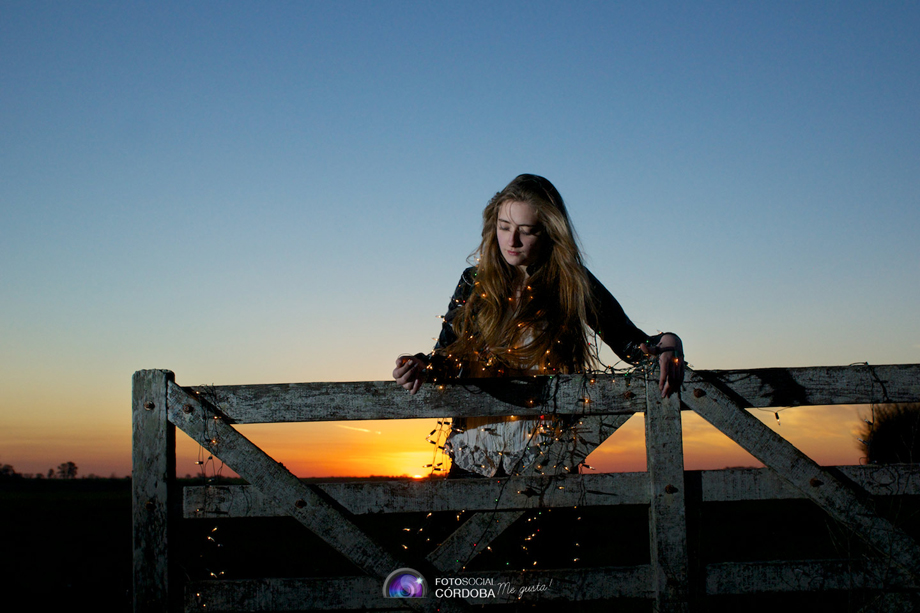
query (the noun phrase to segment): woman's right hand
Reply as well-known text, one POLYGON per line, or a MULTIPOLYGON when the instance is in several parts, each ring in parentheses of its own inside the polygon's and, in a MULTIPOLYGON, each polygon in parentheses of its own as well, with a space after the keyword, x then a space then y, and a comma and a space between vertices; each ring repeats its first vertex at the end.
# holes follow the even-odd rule
POLYGON ((397 367, 393 370, 393 376, 397 383, 409 391, 410 394, 415 394, 425 380, 427 364, 421 359, 415 356, 406 356, 404 355, 397 358, 396 363, 397 367))

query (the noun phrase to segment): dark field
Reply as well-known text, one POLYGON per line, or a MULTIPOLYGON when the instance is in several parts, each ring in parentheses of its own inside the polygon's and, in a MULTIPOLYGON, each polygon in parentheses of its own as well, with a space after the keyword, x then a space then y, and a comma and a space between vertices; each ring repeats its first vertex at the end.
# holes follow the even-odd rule
POLYGON ((0 525, 3 531, 0 575, 7 602, 24 601, 29 604, 20 611, 72 611, 84 609, 99 611, 129 611, 131 607, 131 481, 126 479, 39 480, 19 479, 0 484, 0 525))
MULTIPOLYGON (((129 480, 82 479, 78 480, 18 480, 0 484, 0 524, 3 530, 0 578, 9 603, 18 594, 28 604, 17 611, 131 611, 131 493, 129 480)), ((859 540, 846 532, 814 505, 803 500, 689 505, 688 532, 691 559, 706 563, 730 561, 862 558, 868 552, 859 540)), ((647 506, 624 506, 534 511, 524 517, 467 567, 472 570, 622 566, 649 563, 647 506)), ((228 578, 358 575, 347 560, 291 519, 184 520, 172 538, 180 574, 191 579, 207 579, 212 572, 228 578)), ((878 594, 855 589, 814 595, 777 595, 697 597, 694 611, 776 611, 778 607, 823 612, 871 611, 878 594)), ((389 549, 423 555, 465 518, 456 514, 361 516, 354 521, 389 549)), ((886 506, 884 513, 916 538, 920 537, 917 500, 904 499, 886 506)), ((645 600, 564 605, 565 611, 611 611, 615 613, 652 610, 645 600)), ((488 611, 558 611, 564 606, 555 601, 487 607, 488 611)), ((691 562, 691 573, 700 577, 701 564, 691 562)))

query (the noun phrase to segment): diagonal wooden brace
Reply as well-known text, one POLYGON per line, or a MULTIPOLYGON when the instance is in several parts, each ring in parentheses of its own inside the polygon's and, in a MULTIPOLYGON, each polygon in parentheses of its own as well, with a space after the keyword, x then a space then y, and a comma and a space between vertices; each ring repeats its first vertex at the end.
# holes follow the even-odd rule
MULTIPOLYGON (((342 514, 267 454, 180 387, 170 381, 167 396, 167 413, 169 420, 200 444, 217 456, 238 474, 261 492, 266 500, 275 505, 280 511, 293 517, 368 574, 383 580, 388 574, 404 565, 373 541, 342 514)), ((422 602, 405 599, 406 605, 412 608, 427 610, 436 606, 432 601, 422 602)))
POLYGON ((713 386, 706 386, 703 394, 686 394, 681 398, 686 405, 734 441, 791 485, 817 504, 836 520, 846 526, 885 556, 890 556, 893 561, 915 576, 920 578, 920 546, 905 533, 874 512, 869 501, 864 494, 836 475, 834 471, 826 470, 748 412, 740 399, 735 399, 713 386))
POLYGON ((437 548, 426 559, 442 572, 458 572, 475 557, 484 551, 491 542, 523 515, 525 511, 504 511, 500 512, 484 512, 476 513, 466 521, 437 548))
POLYGON ((241 434, 205 409, 198 401, 173 382, 168 389, 168 417, 172 422, 204 447, 219 457, 245 480, 260 490, 264 497, 285 513, 294 517, 321 538, 334 546, 361 569, 373 576, 384 576, 393 569, 398 568, 396 559, 379 547, 337 510, 331 506, 289 471, 241 434))

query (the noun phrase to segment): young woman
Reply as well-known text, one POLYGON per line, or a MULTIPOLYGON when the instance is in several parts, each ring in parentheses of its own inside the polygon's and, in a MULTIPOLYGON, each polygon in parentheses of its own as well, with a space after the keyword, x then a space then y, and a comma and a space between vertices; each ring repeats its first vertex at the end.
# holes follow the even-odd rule
MULTIPOLYGON (((548 179, 523 173, 492 198, 483 213, 482 242, 475 253, 479 265, 465 269, 444 318, 440 336, 433 353, 398 357, 393 375, 397 382, 414 395, 425 381, 456 377, 484 377, 583 372, 597 367, 596 352, 591 349, 588 329, 593 330, 622 359, 634 365, 649 356, 658 356, 660 367, 659 388, 663 398, 677 391, 683 380, 684 364, 681 340, 671 332, 649 337, 630 321, 617 301, 603 285, 585 268, 562 197, 548 179)), ((464 470, 481 477, 515 473, 536 460, 527 451, 535 433, 536 420, 508 418, 477 418, 456 424, 446 446, 453 460, 452 475, 464 470)))

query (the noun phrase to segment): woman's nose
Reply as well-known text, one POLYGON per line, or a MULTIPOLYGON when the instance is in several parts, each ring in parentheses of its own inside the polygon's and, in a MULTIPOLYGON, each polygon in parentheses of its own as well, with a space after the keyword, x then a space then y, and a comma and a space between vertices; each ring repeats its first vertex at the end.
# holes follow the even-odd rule
POLYGON ((520 239, 520 233, 516 231, 514 231, 511 236, 512 240, 512 245, 510 246, 517 247, 522 246, 522 243, 520 239))

